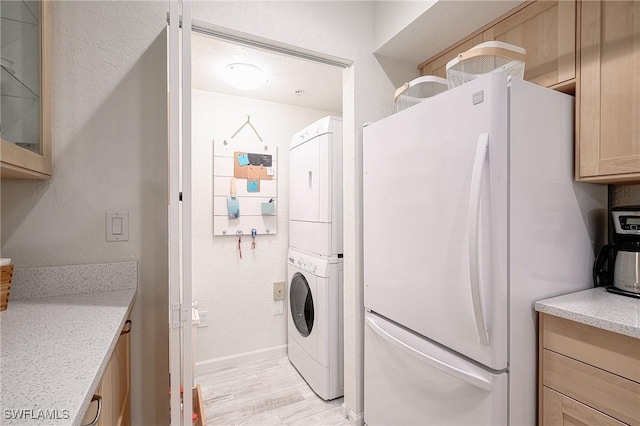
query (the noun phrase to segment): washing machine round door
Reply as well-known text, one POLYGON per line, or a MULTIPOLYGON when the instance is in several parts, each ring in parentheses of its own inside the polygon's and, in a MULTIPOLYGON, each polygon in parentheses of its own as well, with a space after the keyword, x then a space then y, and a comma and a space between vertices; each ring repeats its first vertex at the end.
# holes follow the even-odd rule
POLYGON ((303 337, 307 337, 312 331, 314 320, 314 308, 311 290, 305 277, 300 273, 296 273, 293 277, 290 284, 290 308, 293 321, 297 329, 303 337))

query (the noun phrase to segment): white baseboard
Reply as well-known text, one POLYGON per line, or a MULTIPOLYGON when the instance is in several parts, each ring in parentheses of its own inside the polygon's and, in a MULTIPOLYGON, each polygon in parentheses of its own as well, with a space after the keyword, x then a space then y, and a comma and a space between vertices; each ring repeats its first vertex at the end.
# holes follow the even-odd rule
POLYGON ((344 418, 348 418, 348 409, 345 401, 341 405, 341 414, 344 418))
POLYGON ((357 414, 350 410, 345 402, 341 406, 341 412, 342 416, 346 418, 349 422, 351 426, 364 426, 364 413, 357 414))
POLYGON ((198 375, 209 373, 228 367, 237 365, 248 362, 283 356, 287 354, 287 344, 266 348, 254 351, 237 354, 203 361, 196 362, 195 367, 195 374, 198 375))

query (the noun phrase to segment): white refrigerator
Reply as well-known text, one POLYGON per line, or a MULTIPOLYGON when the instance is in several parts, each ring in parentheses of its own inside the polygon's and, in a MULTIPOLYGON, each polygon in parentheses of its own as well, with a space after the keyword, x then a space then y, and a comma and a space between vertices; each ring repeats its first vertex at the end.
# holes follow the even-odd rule
POLYGON ((594 252, 604 240, 606 231, 607 186, 573 182, 573 97, 498 73, 493 73, 439 95, 363 128, 365 350, 364 355, 364 420, 369 425, 535 425, 537 409, 537 327, 533 301, 590 287, 594 252))

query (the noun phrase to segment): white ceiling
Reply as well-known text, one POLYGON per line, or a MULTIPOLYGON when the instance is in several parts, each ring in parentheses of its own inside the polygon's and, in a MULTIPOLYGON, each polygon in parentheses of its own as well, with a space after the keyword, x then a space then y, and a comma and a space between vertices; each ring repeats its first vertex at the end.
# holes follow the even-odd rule
MULTIPOLYGON (((342 68, 310 61, 227 41, 193 32, 192 45, 192 87, 198 89, 251 98, 324 110, 337 113, 342 113, 342 68), (268 84, 251 91, 236 90, 221 79, 221 71, 226 65, 238 62, 250 63, 262 69, 268 75, 268 84), (296 94, 297 90, 303 90, 301 97, 296 94)), ((381 33, 377 42, 383 42, 375 51, 379 58, 388 58, 392 61, 415 67, 415 76, 419 74, 416 66, 521 3, 524 0, 450 0, 430 1, 422 0, 413 2, 393 1, 382 1, 374 3, 375 11, 379 15, 377 32, 381 33), (394 20, 392 14, 397 15, 394 20)))
POLYGON ((342 113, 342 68, 323 64, 233 43, 193 32, 192 43, 192 88, 268 101, 312 108, 338 113, 342 113), (262 69, 267 74, 268 82, 260 88, 250 91, 245 91, 233 88, 221 78, 221 72, 227 64, 239 62, 252 64, 262 69), (299 96, 294 92, 301 89, 304 93, 299 96))

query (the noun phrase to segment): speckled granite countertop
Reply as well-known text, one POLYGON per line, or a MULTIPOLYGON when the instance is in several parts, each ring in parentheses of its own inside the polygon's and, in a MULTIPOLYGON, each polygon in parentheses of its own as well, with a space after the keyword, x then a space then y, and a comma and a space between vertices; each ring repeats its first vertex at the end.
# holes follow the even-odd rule
MULTIPOLYGON (((127 283, 117 285, 130 287, 107 291, 99 286, 99 291, 41 297, 10 299, 8 309, 0 314, 1 343, 0 364, 0 424, 13 424, 80 425, 118 339, 125 322, 131 311, 137 292, 137 270, 135 262, 123 264, 109 264, 116 268, 133 266, 126 279, 127 283)), ((41 277, 46 280, 57 274, 58 278, 71 279, 68 271, 77 272, 77 267, 55 267, 41 277)), ((89 283, 78 283, 71 291, 87 291, 94 287, 89 283)), ((104 281, 103 273, 108 272, 102 268, 96 281, 104 281)), ((12 286, 27 283, 19 278, 12 286)), ((91 279, 91 273, 82 275, 83 279, 91 279)))
POLYGON ((603 288, 599 287, 535 302, 535 309, 540 312, 556 316, 617 333, 640 339, 640 299, 615 294, 608 292, 603 288))

